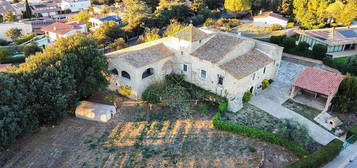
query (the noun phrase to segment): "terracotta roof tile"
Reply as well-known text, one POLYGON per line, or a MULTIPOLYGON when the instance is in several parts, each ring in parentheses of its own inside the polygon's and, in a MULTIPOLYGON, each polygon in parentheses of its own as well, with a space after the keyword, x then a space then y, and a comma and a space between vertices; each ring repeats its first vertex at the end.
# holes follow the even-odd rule
POLYGON ((211 62, 213 63, 217 63, 218 62, 226 56, 226 54, 233 50, 236 46, 242 42, 243 40, 238 37, 224 34, 222 33, 218 33, 204 44, 193 52, 191 55, 211 62))
POLYGON ((201 30, 193 26, 189 26, 187 27, 173 35, 173 37, 174 37, 185 40, 191 42, 193 42, 201 40, 206 38, 210 35, 201 30))
POLYGON ((273 59, 256 49, 254 49, 252 50, 246 54, 239 56, 236 58, 224 64, 220 65, 221 66, 219 67, 228 72, 236 78, 239 79, 243 78, 253 73, 269 64, 273 62, 273 59))
POLYGON ((296 86, 307 90, 326 95, 328 96, 333 94, 337 91, 340 84, 343 78, 339 73, 335 73, 321 70, 311 67, 308 67, 299 75, 297 79, 294 83, 294 86, 296 86))
POLYGON ((57 22, 50 25, 44 27, 43 26, 41 30, 47 32, 52 32, 58 34, 65 34, 71 31, 72 30, 77 29, 81 29, 80 25, 85 24, 82 22, 75 22, 64 24, 66 23, 64 23, 57 22))
POLYGON ((110 57, 113 59, 121 59, 129 63, 135 67, 142 67, 149 64, 153 63, 167 57, 173 56, 175 54, 167 48, 164 44, 160 43, 155 45, 154 45, 144 48, 142 48, 138 50, 134 50, 121 53, 112 53, 110 57))

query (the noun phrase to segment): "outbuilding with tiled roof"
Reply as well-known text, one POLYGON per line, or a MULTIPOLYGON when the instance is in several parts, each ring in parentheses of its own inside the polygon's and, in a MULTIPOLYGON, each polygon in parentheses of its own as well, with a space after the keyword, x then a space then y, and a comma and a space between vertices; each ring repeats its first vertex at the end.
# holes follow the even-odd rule
POLYGON ((290 96, 292 99, 298 95, 300 94, 304 94, 305 92, 305 96, 309 94, 314 96, 315 99, 320 98, 319 100, 324 101, 325 105, 323 109, 324 111, 328 110, 329 106, 331 105, 331 101, 336 94, 338 90, 340 84, 343 78, 341 74, 339 73, 326 71, 322 70, 312 67, 308 67, 301 73, 293 84, 290 96))

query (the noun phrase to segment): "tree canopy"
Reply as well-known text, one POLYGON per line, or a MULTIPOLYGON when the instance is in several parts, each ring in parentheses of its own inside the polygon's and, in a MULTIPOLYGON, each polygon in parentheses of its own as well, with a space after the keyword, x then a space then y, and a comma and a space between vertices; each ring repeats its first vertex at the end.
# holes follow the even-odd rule
POLYGON ((327 0, 295 0, 293 1, 294 5, 294 10, 295 18, 301 25, 302 26, 308 29, 317 29, 322 27, 326 25, 326 9, 329 5, 329 1, 327 0))
POLYGON ((225 9, 230 12, 235 13, 237 13, 249 10, 251 9, 251 4, 250 0, 225 0, 224 5, 225 9))
POLYGON ((73 113, 75 107, 79 100, 86 98, 98 91, 105 88, 108 83, 106 78, 107 64, 103 54, 98 48, 96 41, 81 34, 76 34, 65 38, 60 38, 42 52, 31 57, 24 63, 17 67, 12 67, 8 69, 0 75, 0 86, 5 89, 0 89, 0 125, 0 147, 4 148, 14 142, 15 138, 24 134, 38 129, 40 125, 51 125, 56 124, 61 121, 67 112, 73 113))
POLYGON ((18 28, 13 28, 9 29, 9 30, 5 32, 6 36, 7 36, 12 39, 14 40, 18 38, 22 35, 21 32, 22 30, 18 28))

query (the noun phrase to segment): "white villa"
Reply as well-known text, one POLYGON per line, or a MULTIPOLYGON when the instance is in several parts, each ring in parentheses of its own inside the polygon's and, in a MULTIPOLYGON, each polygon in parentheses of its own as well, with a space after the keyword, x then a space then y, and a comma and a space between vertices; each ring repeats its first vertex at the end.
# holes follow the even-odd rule
POLYGON ((271 11, 265 12, 260 11, 260 13, 256 16, 253 19, 253 23, 257 24, 268 25, 272 25, 277 24, 285 28, 287 27, 288 19, 284 18, 283 16, 278 14, 271 11))
POLYGON ((139 99, 146 87, 153 83, 164 79, 165 75, 172 73, 181 73, 185 74, 185 80, 194 84, 202 88, 228 98, 230 111, 238 111, 242 106, 242 99, 244 92, 249 91, 253 93, 260 89, 261 84, 264 79, 273 79, 277 73, 281 59, 283 48, 276 45, 240 36, 236 34, 220 32, 197 28, 190 26, 172 36, 134 46, 106 54, 112 79, 110 88, 116 91, 119 87, 132 88, 131 98, 135 99, 139 99))
POLYGON ((63 0, 60 5, 62 11, 63 10, 71 10, 71 12, 78 12, 80 11, 89 9, 89 8, 91 4, 89 0, 63 0))
POLYGON ((80 21, 78 22, 62 23, 58 22, 51 24, 41 28, 42 31, 44 31, 49 40, 49 42, 52 42, 62 37, 67 37, 74 34, 78 32, 82 33, 86 33, 87 32, 87 28, 85 23, 80 21))

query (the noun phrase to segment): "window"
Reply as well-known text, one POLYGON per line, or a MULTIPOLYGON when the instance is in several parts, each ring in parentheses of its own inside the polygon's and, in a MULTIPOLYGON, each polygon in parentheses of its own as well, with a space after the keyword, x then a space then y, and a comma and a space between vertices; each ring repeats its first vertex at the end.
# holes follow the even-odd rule
POLYGON ((256 76, 255 72, 252 77, 252 80, 255 80, 255 74, 256 76))
POLYGON ((205 70, 201 70, 200 75, 202 79, 206 79, 207 72, 205 70))
POLYGON ((150 76, 154 74, 154 69, 153 68, 149 68, 145 70, 142 75, 142 79, 143 79, 150 76))
POLYGON ((264 67, 263 72, 264 75, 266 71, 266 67, 264 67))
POLYGON ((129 73, 125 71, 122 71, 121 74, 122 77, 129 79, 131 79, 129 73))
POLYGON ((218 75, 218 85, 223 85, 223 83, 224 77, 220 75, 218 75))
POLYGON ((187 72, 188 70, 188 65, 187 64, 183 64, 182 69, 182 71, 187 72))
POLYGON ((110 72, 111 74, 118 75, 119 74, 117 69, 112 69, 110 72))

